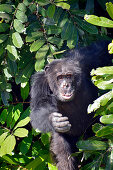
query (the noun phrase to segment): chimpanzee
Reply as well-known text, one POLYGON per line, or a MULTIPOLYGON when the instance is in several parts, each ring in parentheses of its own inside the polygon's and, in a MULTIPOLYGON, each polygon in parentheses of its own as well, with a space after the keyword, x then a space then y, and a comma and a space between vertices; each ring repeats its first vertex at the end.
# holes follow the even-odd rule
POLYGON ((79 49, 75 49, 71 50, 65 54, 64 58, 55 60, 46 66, 44 71, 35 73, 32 79, 31 96, 31 113, 30 115, 31 119, 31 123, 34 129, 38 129, 42 132, 52 132, 52 138, 50 150, 53 152, 56 158, 56 163, 59 170, 71 170, 78 169, 76 158, 70 155, 76 151, 76 142, 81 135, 86 132, 87 128, 90 126, 93 121, 93 114, 87 114, 87 109, 88 105, 92 103, 97 97, 97 91, 96 87, 92 84, 90 76, 90 72, 92 68, 95 68, 101 66, 107 65, 111 55, 108 54, 107 48, 108 42, 103 42, 98 42, 93 44, 88 47, 81 48, 79 49))

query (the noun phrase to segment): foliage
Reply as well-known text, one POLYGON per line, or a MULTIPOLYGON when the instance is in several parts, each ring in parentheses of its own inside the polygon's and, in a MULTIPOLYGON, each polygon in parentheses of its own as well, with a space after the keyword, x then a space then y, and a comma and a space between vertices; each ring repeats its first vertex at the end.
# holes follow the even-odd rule
MULTIPOLYGON (((93 159, 94 160, 90 163, 86 164, 82 169, 88 170, 91 169, 103 169, 107 170, 108 169, 112 170, 113 168, 113 66, 106 66, 108 67, 97 68, 95 71, 94 68, 91 72, 93 82, 99 89, 104 90, 104 94, 94 101, 94 103, 89 105, 88 110, 89 113, 96 111, 94 116, 100 116, 100 123, 95 123, 92 127, 92 129, 95 134, 95 136, 87 140, 82 140, 77 143, 78 148, 83 152, 84 151, 83 155, 85 160, 93 159)), ((93 15, 85 15, 85 20, 95 25, 113 28, 113 21, 109 19, 104 17, 100 17, 93 15)), ((110 17, 113 19, 113 5, 111 2, 107 2, 106 5, 106 9, 110 17)), ((110 54, 113 53, 113 42, 109 44, 108 49, 110 54)))
MULTIPOLYGON (((92 42, 102 37, 107 38, 107 29, 100 28, 101 30, 95 26, 85 21, 83 18, 85 14, 93 14, 94 10, 94 0, 78 0, 74 1, 66 0, 25 0, 17 1, 19 0, 1 0, 0 3, 0 106, 0 146, 0 169, 19 169, 23 168, 30 169, 46 169, 55 170, 56 168, 52 163, 49 151, 50 134, 44 134, 36 133, 31 127, 29 121, 29 116, 30 112, 29 105, 30 78, 34 71, 41 71, 47 63, 57 58, 61 58, 65 50, 73 48, 76 46, 83 46, 88 45, 92 42)), ((96 162, 96 159, 101 159, 99 152, 96 146, 100 146, 100 147, 104 153, 108 146, 105 142, 95 140, 87 143, 90 147, 90 151, 93 144, 93 150, 95 149, 97 154, 95 159, 92 161, 96 162)), ((111 89, 112 83, 112 74, 107 75, 107 79, 104 79, 106 76, 102 74, 99 85, 99 81, 100 76, 96 74, 95 82, 101 88, 101 82, 104 82, 103 86, 111 89)), ((112 109, 112 99, 107 101, 105 106, 107 110, 112 109)), ((98 1, 104 9, 106 0, 98 0, 98 1)), ((109 15, 112 16, 112 5, 108 6, 109 15)), ((99 124, 93 126, 95 130, 102 126, 99 124)), ((108 148, 108 158, 111 159, 110 155, 109 153, 113 151, 108 148)), ((104 116, 101 121, 110 121, 104 116)), ((91 155, 91 151, 84 156, 87 158, 91 155)), ((110 148, 112 147, 112 143, 110 140, 109 143, 110 148)), ((112 44, 108 47, 112 50, 112 44)), ((112 125, 109 125, 109 129, 112 129, 112 125)))

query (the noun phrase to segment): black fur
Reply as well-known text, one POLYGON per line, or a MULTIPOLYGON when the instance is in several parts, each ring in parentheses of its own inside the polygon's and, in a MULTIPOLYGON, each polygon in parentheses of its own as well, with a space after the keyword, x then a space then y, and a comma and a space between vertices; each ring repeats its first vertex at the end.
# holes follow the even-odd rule
POLYGON ((54 60, 49 66, 49 70, 45 75, 45 71, 36 73, 32 78, 31 99, 31 123, 34 129, 38 129, 42 132, 52 132, 51 151, 56 155, 57 166, 59 170, 71 170, 78 169, 77 164, 76 158, 72 157, 71 158, 71 154, 76 151, 76 142, 78 139, 86 130, 91 124, 93 120, 93 114, 87 115, 87 109, 88 105, 94 101, 97 97, 97 90, 92 83, 90 79, 90 73, 91 69, 99 66, 103 66, 108 64, 108 57, 110 58, 107 51, 107 47, 108 43, 104 42, 96 43, 88 47, 77 49, 72 50, 67 53, 64 59, 54 60), (69 67, 72 68, 75 79, 75 94, 74 98, 70 101, 65 102, 61 101, 57 98, 56 75, 56 73, 60 72, 62 68, 69 69, 69 67), (51 113, 56 112, 63 114, 62 115, 67 117, 71 125, 71 129, 66 133, 62 133, 56 132, 51 122, 51 113), (48 74, 50 78, 48 78, 48 74))

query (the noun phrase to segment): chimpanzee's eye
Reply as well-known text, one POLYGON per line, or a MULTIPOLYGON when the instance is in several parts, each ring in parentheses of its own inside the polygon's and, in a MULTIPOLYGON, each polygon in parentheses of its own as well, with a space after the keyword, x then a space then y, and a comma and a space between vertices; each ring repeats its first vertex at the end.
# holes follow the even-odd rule
POLYGON ((66 75, 66 78, 70 79, 72 76, 73 75, 70 74, 66 75))
POLYGON ((57 80, 59 80, 63 79, 64 76, 63 75, 59 75, 57 78, 57 80))

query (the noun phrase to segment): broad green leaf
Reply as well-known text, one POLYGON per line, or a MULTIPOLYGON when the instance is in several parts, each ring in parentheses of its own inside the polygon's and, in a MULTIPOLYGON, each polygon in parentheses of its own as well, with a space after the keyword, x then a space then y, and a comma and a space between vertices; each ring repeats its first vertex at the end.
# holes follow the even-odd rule
POLYGON ((40 39, 40 37, 43 37, 43 33, 38 31, 34 32, 32 32, 26 36, 26 42, 30 42, 34 41, 38 39, 40 39))
POLYGON ((98 137, 102 137, 110 134, 113 134, 113 125, 107 125, 109 126, 105 126, 101 128, 101 129, 96 132, 96 136, 98 137))
POLYGON ((76 17, 74 17, 76 22, 77 22, 82 29, 90 33, 91 34, 98 34, 98 30, 96 26, 95 28, 95 26, 88 23, 86 21, 76 17))
POLYGON ((65 24, 63 28, 62 27, 61 38, 64 40, 68 40, 70 38, 71 34, 71 30, 73 26, 73 23, 68 20, 65 24))
POLYGON ((9 24, 5 23, 0 23, 0 33, 3 32, 7 31, 9 28, 9 24))
POLYGON ((77 142, 77 146, 79 149, 86 150, 93 150, 91 151, 96 150, 106 150, 107 145, 106 144, 106 143, 101 141, 95 140, 86 140, 84 141, 82 140, 77 142))
POLYGON ((26 137, 28 134, 28 130, 24 128, 18 128, 14 131, 14 135, 18 137, 26 137))
POLYGON ((16 140, 14 136, 12 135, 8 135, 10 136, 6 137, 1 146, 0 151, 0 156, 6 155, 7 154, 11 154, 11 153, 13 150, 16 144, 16 140))
POLYGON ((0 18, 4 19, 7 23, 8 22, 12 19, 11 16, 12 15, 8 15, 10 14, 0 12, 0 18))
POLYGON ((103 125, 98 123, 95 123, 92 127, 93 132, 95 133, 103 127, 103 125))
POLYGON ((11 75, 15 76, 17 72, 17 63, 16 62, 9 59, 8 60, 8 67, 9 71, 11 74, 11 75))
POLYGON ((43 158, 40 156, 39 155, 36 159, 35 157, 35 160, 31 161, 27 166, 24 167, 27 169, 37 169, 42 162, 49 157, 48 156, 47 154, 42 156, 44 157, 43 158))
POLYGON ((104 17, 100 17, 93 15, 85 15, 84 18, 86 21, 90 23, 95 25, 100 26, 106 27, 113 28, 113 21, 109 19, 104 17))
POLYGON ((49 25, 51 26, 46 27, 46 31, 48 35, 53 34, 57 35, 61 33, 61 28, 57 26, 53 25, 49 25))
POLYGON ((48 0, 36 0, 40 6, 44 6, 51 3, 50 2, 49 0, 48 0))
POLYGON ((11 60, 15 60, 19 58, 18 53, 17 55, 17 51, 15 47, 16 46, 11 45, 7 45, 6 49, 7 49, 9 53, 8 54, 8 55, 11 60))
POLYGON ((108 50, 110 54, 113 54, 113 39, 112 41, 108 46, 108 50))
POLYGON ((0 43, 3 43, 8 37, 8 35, 6 34, 0 34, 0 43))
POLYGON ((29 94, 29 84, 28 82, 24 88, 21 87, 21 95, 23 100, 26 100, 29 94))
POLYGON ((17 48, 21 48, 23 44, 23 41, 19 33, 17 32, 16 32, 12 34, 13 43, 17 48))
POLYGON ((34 42, 33 42, 30 48, 31 53, 32 52, 37 51, 44 45, 45 41, 46 40, 38 40, 34 42))
POLYGON ((4 105, 8 105, 8 100, 10 97, 8 92, 6 91, 2 91, 1 93, 1 97, 4 105))
POLYGON ((70 9, 70 5, 64 2, 59 2, 54 4, 57 4, 55 5, 64 9, 70 10, 68 9, 70 9))
MULTIPOLYGON (((26 117, 25 119, 19 121, 17 125, 15 126, 14 130, 18 128, 19 127, 22 127, 28 124, 30 120, 30 117, 26 117)), ((19 128, 21 129, 23 128, 19 128)))
POLYGON ((69 39, 67 41, 67 46, 71 49, 75 47, 76 46, 77 38, 78 40, 78 35, 77 30, 73 24, 73 27, 71 29, 71 35, 69 39))
POLYGON ((55 5, 50 5, 47 10, 47 14, 49 18, 53 18, 55 11, 55 5))
POLYGON ((13 157, 9 155, 6 156, 5 154, 4 156, 1 157, 10 164, 13 165, 18 165, 17 161, 16 163, 13 157))
POLYGON ((18 74, 15 79, 16 83, 16 84, 28 82, 29 78, 30 78, 32 73, 33 73, 34 69, 34 61, 32 60, 29 61, 28 59, 29 62, 27 63, 27 61, 26 61, 25 66, 18 74), (26 66, 26 62, 27 64, 26 66))
POLYGON ((93 102, 95 103, 89 105, 88 108, 88 113, 90 113, 98 109, 99 108, 101 107, 99 106, 105 106, 109 100, 111 100, 113 97, 113 92, 111 91, 101 96, 97 99, 93 102))
POLYGON ((18 20, 19 20, 23 23, 27 22, 27 17, 25 13, 19 10, 17 10, 16 17, 18 20))
POLYGON ((49 37, 48 40, 49 42, 56 45, 60 48, 62 46, 63 42, 64 41, 60 38, 56 37, 49 37))
POLYGON ((49 46, 48 45, 44 45, 44 46, 40 48, 37 52, 35 57, 36 57, 37 60, 44 59, 49 49, 49 46))
POLYGON ((44 145, 48 145, 50 142, 50 137, 51 137, 50 133, 44 133, 42 134, 41 135, 41 140, 44 145))
POLYGON ((0 11, 10 13, 12 12, 12 6, 8 4, 0 4, 0 11))
POLYGON ((0 120, 1 124, 5 124, 5 123, 8 113, 7 109, 5 109, 1 112, 0 116, 0 120))
POLYGON ((113 89, 113 79, 106 81, 101 81, 96 83, 96 86, 100 89, 105 90, 109 89, 113 89))
POLYGON ((48 166, 49 170, 58 170, 58 168, 54 165, 52 163, 48 163, 48 166))
POLYGON ((19 3, 18 8, 17 6, 18 10, 25 12, 26 12, 26 5, 23 3, 19 3))
POLYGON ((20 33, 24 32, 24 26, 20 20, 16 19, 14 21, 14 27, 16 31, 20 33))
POLYGON ((108 66, 104 67, 98 68, 95 70, 94 69, 91 71, 91 75, 100 75, 109 74, 113 74, 113 66, 108 66))
POLYGON ((4 141, 8 134, 8 132, 6 132, 1 135, 0 136, 0 145, 2 145, 3 141, 4 141))
POLYGON ((113 115, 112 114, 110 115, 105 115, 100 118, 100 122, 104 124, 113 124, 113 115))
POLYGON ((35 70, 38 71, 42 70, 44 68, 45 64, 45 59, 43 58, 41 59, 37 59, 36 63, 35 64, 35 70))
MULTIPOLYGON (((28 137, 24 138, 22 141, 20 145, 20 150, 22 154, 26 154, 29 150, 32 142, 32 133, 29 133, 28 137)), ((32 147, 33 147, 33 146, 32 145, 32 147)))
POLYGON ((110 17, 113 19, 113 4, 111 2, 107 2, 106 5, 106 9, 110 17))

